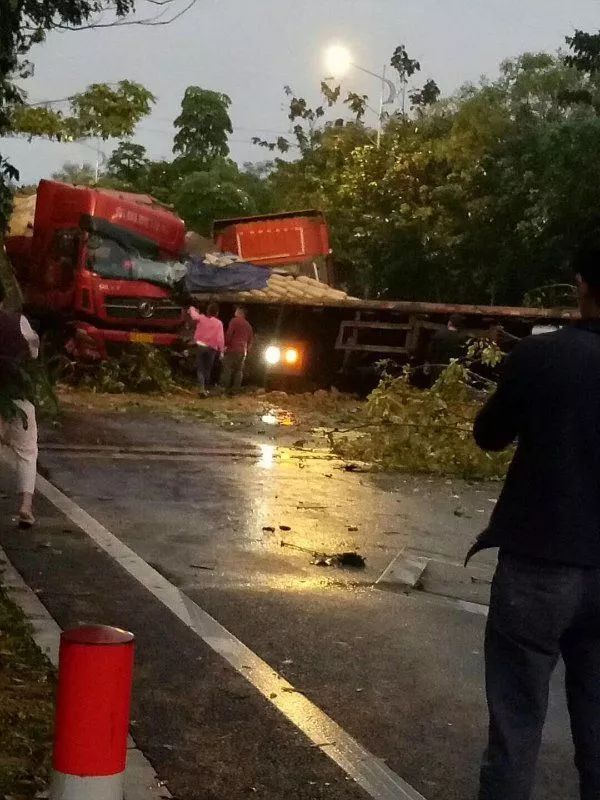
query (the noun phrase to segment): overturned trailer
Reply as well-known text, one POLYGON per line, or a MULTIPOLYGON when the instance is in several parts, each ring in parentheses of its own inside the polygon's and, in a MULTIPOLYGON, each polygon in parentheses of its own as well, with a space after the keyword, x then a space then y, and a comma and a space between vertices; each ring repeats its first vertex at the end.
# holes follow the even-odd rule
POLYGON ((466 333, 476 337, 498 334, 498 325, 507 344, 546 327, 557 327, 577 317, 576 309, 558 308, 535 308, 358 299, 302 276, 270 276, 266 288, 237 292, 192 292, 194 303, 219 302, 223 319, 228 319, 236 305, 244 305, 257 335, 257 341, 249 365, 254 373, 304 378, 319 386, 326 386, 341 380, 367 380, 374 375, 376 362, 389 358, 399 364, 425 361, 432 334, 446 326, 451 315, 461 315, 466 333))

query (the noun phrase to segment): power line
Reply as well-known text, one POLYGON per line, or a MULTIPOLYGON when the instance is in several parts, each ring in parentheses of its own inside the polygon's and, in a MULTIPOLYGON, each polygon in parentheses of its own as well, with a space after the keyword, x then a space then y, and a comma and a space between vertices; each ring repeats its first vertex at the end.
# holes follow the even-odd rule
MULTIPOLYGON (((290 130, 284 131, 254 127, 233 125, 233 131, 245 131, 255 133, 268 133, 281 136, 290 135, 290 130)), ((158 122, 164 122, 173 125, 174 120, 167 118, 163 118, 155 117, 154 119, 158 122)))
MULTIPOLYGON (((167 135, 171 136, 174 131, 169 131, 162 129, 158 129, 152 128, 142 125, 136 129, 142 132, 146 132, 153 133, 166 136, 167 135)), ((255 146, 260 146, 254 144, 251 139, 228 139, 229 142, 237 144, 249 144, 255 146)), ((252 131, 257 130, 249 128, 245 130, 252 131)), ((234 130, 243 130, 238 128, 234 128, 234 130)), ((290 145, 290 147, 294 147, 294 145, 290 145)))

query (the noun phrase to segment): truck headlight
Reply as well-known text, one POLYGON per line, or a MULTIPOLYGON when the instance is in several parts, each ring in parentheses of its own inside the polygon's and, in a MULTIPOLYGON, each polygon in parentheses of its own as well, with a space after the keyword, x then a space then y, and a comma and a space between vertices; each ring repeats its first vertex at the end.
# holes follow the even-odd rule
POLYGON ((272 345, 267 347, 264 354, 265 361, 272 366, 277 365, 281 360, 281 349, 276 346, 272 345))
POLYGON ((299 359, 299 351, 295 348, 287 348, 284 357, 285 363, 291 366, 296 365, 299 359))

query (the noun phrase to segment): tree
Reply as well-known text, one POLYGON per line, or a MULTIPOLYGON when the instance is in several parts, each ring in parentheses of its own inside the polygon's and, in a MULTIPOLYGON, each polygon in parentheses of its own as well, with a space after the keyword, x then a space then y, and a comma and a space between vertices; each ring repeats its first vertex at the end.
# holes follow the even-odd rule
POLYGON ((406 49, 405 45, 401 44, 395 50, 390 61, 391 66, 398 72, 402 89, 402 114, 405 115, 406 111, 406 97, 409 79, 414 75, 421 70, 421 66, 420 62, 414 59, 410 58, 406 49))
POLYGON ((421 109, 421 110, 436 103, 439 99, 441 92, 437 84, 434 80, 428 80, 420 90, 415 90, 408 95, 413 108, 421 109))
POLYGON ((366 112, 368 100, 368 95, 360 95, 354 92, 349 92, 344 102, 349 108, 355 116, 357 122, 360 122, 364 116, 366 112))
POLYGON ((571 52, 565 58, 565 63, 569 66, 573 67, 580 71, 591 75, 600 72, 600 33, 592 34, 580 30, 576 30, 573 36, 565 38, 571 52))
POLYGON ((190 173, 182 178, 173 195, 174 206, 189 228, 205 235, 209 235, 215 219, 233 216, 251 215, 257 212, 257 207, 253 199, 241 184, 239 170, 233 162, 224 158, 218 158, 213 160, 209 169, 190 173))
POLYGON ((60 171, 53 173, 51 177, 54 180, 76 185, 84 185, 88 186, 95 184, 95 169, 91 164, 87 163, 79 164, 71 162, 65 162, 60 171))
POLYGON ((121 141, 111 155, 107 163, 107 176, 132 188, 139 187, 147 176, 148 168, 150 163, 144 146, 127 141, 121 141))
POLYGON ((103 84, 93 84, 84 91, 66 99, 69 107, 69 113, 65 114, 60 109, 39 105, 18 104, 7 110, 10 118, 12 134, 24 135, 31 139, 38 136, 68 141, 91 137, 104 139, 132 135, 139 121, 149 114, 155 99, 151 92, 140 84, 128 80, 124 80, 115 85, 103 84))
POLYGON ((186 91, 181 106, 181 112, 174 124, 178 130, 174 139, 173 152, 178 156, 178 160, 192 162, 197 168, 208 167, 214 158, 229 156, 228 136, 232 133, 232 125, 228 110, 231 104, 230 98, 224 94, 203 89, 197 86, 189 86, 186 91))

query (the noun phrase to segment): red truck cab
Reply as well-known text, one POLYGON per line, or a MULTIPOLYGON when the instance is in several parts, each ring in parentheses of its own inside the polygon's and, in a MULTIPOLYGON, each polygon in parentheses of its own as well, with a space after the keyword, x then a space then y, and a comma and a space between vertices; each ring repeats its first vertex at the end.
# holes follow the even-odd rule
POLYGON ((167 289, 155 283, 139 279, 136 265, 141 259, 153 263, 153 268, 160 271, 164 262, 180 260, 184 245, 185 233, 183 221, 156 203, 150 196, 68 185, 42 179, 38 188, 32 236, 8 236, 7 250, 22 288, 26 306, 31 314, 54 325, 58 319, 74 332, 74 342, 84 343, 86 352, 96 350, 99 356, 106 357, 107 344, 133 342, 171 346, 179 340, 178 331, 183 321, 183 309, 174 303, 167 289))

